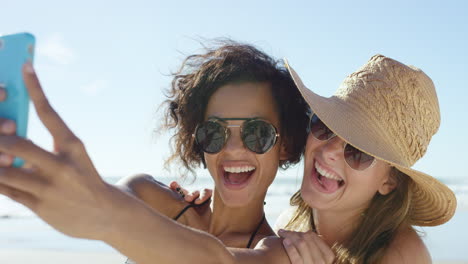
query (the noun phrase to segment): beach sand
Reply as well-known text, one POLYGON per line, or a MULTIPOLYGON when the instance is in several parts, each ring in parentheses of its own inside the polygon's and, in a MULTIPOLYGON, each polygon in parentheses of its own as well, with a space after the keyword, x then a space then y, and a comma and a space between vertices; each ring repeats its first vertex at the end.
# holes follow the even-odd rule
MULTIPOLYGON (((97 263, 102 264, 124 264, 126 259, 127 258, 118 253, 83 252, 69 251, 34 250, 0 250, 0 259, 2 263, 13 264, 27 264, 36 263, 40 264, 44 263, 51 264, 82 264, 86 263, 91 264, 97 263)), ((468 262, 446 261, 434 261, 434 264, 468 264, 468 262)))
POLYGON ((2 263, 13 264, 29 264, 33 263, 38 264, 65 264, 99 264, 124 264, 127 258, 118 253, 96 252, 61 251, 39 250, 18 250, 14 249, 10 250, 4 250, 0 249, 0 259, 2 263))

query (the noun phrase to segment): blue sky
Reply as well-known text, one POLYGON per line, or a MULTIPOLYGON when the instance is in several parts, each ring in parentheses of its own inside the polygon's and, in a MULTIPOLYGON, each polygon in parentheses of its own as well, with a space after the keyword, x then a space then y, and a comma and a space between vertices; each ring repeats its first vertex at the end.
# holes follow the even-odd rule
MULTIPOLYGON (((442 116, 442 124, 438 134, 432 139, 427 155, 414 167, 445 180, 468 182, 465 166, 468 161, 468 142, 463 137, 468 134, 467 78, 468 74, 468 4, 464 1, 326 1, 157 1, 50 1, 16 1, 2 1, 2 15, 0 19, 0 33, 31 32, 37 37, 36 68, 51 102, 73 130, 84 141, 93 160, 103 176, 122 176, 142 172, 158 175, 177 175, 176 171, 168 172, 163 170, 163 160, 169 154, 168 135, 155 136, 153 132, 157 127, 161 112, 155 112, 164 99, 163 92, 170 84, 169 72, 176 70, 184 56, 200 50, 198 40, 225 37, 253 44, 277 58, 287 57, 307 86, 322 95, 331 95, 346 76, 360 67, 374 54, 379 53, 423 69, 434 81, 439 97, 442 116)), ((30 121, 29 137, 47 149, 51 149, 51 140, 33 112, 30 121)), ((282 174, 298 175, 297 169, 282 174)))

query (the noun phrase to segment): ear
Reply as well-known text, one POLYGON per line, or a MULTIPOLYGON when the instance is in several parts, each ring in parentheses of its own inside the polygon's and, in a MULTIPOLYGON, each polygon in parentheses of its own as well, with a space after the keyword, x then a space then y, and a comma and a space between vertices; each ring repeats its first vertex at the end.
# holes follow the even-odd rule
POLYGON ((378 191, 381 195, 386 195, 393 191, 397 186, 398 184, 397 180, 394 174, 390 171, 388 174, 388 176, 380 187, 378 191))

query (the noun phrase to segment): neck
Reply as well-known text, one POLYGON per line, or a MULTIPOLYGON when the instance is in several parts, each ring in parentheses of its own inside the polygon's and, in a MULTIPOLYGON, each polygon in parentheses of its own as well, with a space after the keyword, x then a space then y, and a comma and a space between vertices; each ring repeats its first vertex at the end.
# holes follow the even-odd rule
POLYGON ((345 212, 337 211, 330 211, 313 209, 313 220, 316 228, 317 234, 321 235, 322 239, 331 247, 336 243, 342 243, 346 241, 349 237, 359 222, 361 217, 361 211, 349 211, 345 212))
POLYGON ((240 207, 228 207, 223 201, 215 189, 213 193, 213 200, 211 205, 212 213, 210 218, 208 230, 207 231, 215 236, 220 237, 224 235, 234 234, 251 233, 255 230, 262 219, 264 215, 264 200, 266 193, 251 201, 248 205, 240 207))

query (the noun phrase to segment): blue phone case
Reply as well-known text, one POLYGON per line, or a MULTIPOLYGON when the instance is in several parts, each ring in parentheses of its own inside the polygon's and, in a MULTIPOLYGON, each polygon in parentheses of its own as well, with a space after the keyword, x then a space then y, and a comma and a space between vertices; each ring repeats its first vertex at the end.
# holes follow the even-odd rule
MULTIPOLYGON (((28 121, 29 101, 29 96, 25 87, 22 75, 22 67, 25 62, 29 61, 33 62, 34 53, 35 39, 33 35, 28 33, 19 33, 19 34, 0 36, 0 84, 3 84, 7 92, 7 96, 6 100, 0 103, 0 117, 16 121, 17 128, 17 136, 26 137, 28 121)), ((24 162, 16 157, 12 166, 18 167, 22 166, 24 162)))

